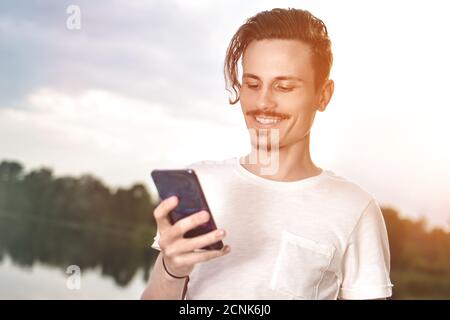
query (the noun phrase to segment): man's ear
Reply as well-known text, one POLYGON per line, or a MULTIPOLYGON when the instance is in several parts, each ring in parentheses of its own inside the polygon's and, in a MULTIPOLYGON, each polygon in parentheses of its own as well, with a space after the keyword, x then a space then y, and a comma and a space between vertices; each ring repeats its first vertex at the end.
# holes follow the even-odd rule
POLYGON ((328 79, 324 84, 321 89, 319 100, 317 107, 317 110, 321 112, 325 111, 325 110, 327 106, 330 101, 334 91, 334 81, 330 79, 328 79))

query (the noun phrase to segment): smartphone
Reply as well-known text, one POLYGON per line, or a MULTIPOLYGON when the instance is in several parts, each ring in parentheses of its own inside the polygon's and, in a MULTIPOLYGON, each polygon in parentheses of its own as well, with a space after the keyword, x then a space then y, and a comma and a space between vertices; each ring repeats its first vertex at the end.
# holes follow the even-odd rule
MULTIPOLYGON (((216 225, 200 184, 198 177, 193 169, 182 169, 180 170, 152 170, 151 176, 159 194, 159 197, 163 200, 174 195, 178 197, 179 202, 176 208, 169 213, 169 217, 171 224, 175 224, 179 220, 187 217, 202 210, 206 210, 210 213, 210 217, 209 221, 183 234, 185 238, 192 238, 209 232, 213 230, 217 229, 216 225)), ((223 242, 219 241, 211 245, 201 248, 207 250, 219 250, 223 248, 223 242)))

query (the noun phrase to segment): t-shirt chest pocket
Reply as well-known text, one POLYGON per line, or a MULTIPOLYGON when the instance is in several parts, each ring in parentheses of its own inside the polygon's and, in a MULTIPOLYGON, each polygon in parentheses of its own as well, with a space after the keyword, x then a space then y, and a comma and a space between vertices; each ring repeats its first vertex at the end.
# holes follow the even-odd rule
POLYGON ((295 235, 283 229, 282 237, 272 276, 270 285, 271 289, 285 293, 299 299, 317 299, 319 286, 325 273, 329 268, 335 251, 334 247, 295 235))

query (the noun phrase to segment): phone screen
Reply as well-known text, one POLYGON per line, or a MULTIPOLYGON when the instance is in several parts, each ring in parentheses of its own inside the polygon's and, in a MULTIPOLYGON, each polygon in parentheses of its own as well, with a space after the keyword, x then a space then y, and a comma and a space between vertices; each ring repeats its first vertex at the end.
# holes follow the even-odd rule
MULTIPOLYGON (((184 169, 180 170, 153 170, 151 175, 159 194, 161 201, 174 195, 178 197, 179 202, 178 205, 169 215, 170 222, 174 224, 179 220, 184 218, 199 211, 204 210, 210 212, 210 217, 209 221, 185 233, 184 238, 192 238, 209 232, 213 230, 217 229, 211 212, 207 203, 197 175, 193 169, 184 169)), ((201 249, 220 250, 223 246, 222 240, 201 249)))

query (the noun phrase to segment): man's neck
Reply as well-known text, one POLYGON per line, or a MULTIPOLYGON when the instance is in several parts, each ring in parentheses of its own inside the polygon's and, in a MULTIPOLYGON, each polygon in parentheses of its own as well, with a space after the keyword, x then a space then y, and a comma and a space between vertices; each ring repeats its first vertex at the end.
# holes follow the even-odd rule
POLYGON ((280 147, 276 156, 273 152, 266 153, 270 159, 270 161, 278 161, 276 168, 271 172, 274 174, 263 174, 265 167, 267 170, 268 165, 267 161, 263 161, 258 155, 258 149, 252 145, 252 152, 245 157, 242 166, 253 174, 270 180, 279 181, 296 181, 319 175, 322 171, 322 169, 316 166, 311 159, 309 147, 309 134, 301 140, 291 145, 280 147), (278 159, 274 159, 274 157, 278 157, 278 159))

